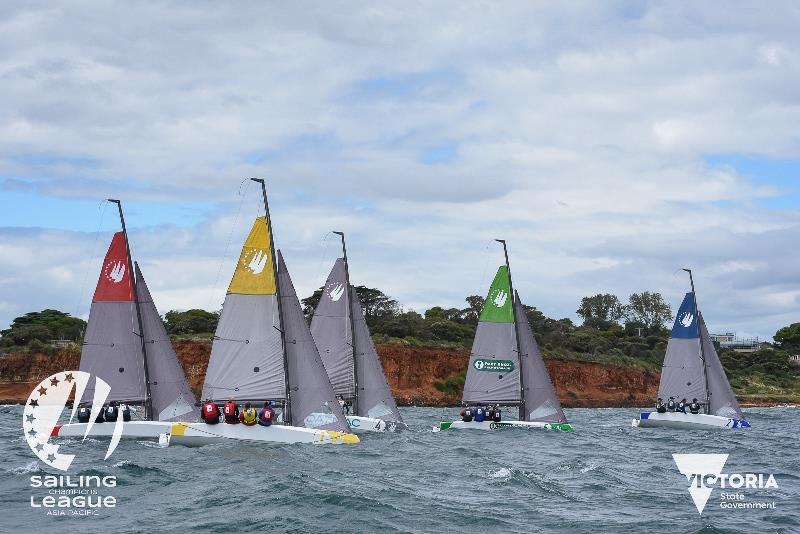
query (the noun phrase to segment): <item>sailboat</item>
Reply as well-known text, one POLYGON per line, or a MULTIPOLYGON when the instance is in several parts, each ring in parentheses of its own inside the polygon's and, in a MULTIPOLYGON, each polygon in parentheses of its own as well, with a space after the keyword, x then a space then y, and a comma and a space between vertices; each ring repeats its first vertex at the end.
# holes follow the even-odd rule
POLYGON ((355 289, 350 283, 345 237, 343 232, 333 232, 341 237, 343 256, 337 259, 327 279, 320 299, 311 322, 311 332, 336 395, 352 407, 352 414, 345 415, 353 432, 393 432, 407 427, 400 414, 388 384, 362 310, 362 306, 355 289))
POLYGON ((684 298, 676 317, 663 364, 658 394, 663 400, 673 396, 676 401, 698 399, 703 407, 703 413, 694 414, 668 411, 664 413, 654 412, 641 412, 639 418, 633 420, 631 425, 641 427, 664 427, 688 429, 718 429, 751 428, 750 423, 745 419, 730 385, 715 348, 710 338, 704 319, 698 308, 691 269, 683 269, 689 273, 691 290, 684 298))
POLYGON ((252 179, 261 184, 266 215, 256 218, 243 247, 225 299, 212 346, 212 350, 203 388, 203 398, 219 402, 234 398, 236 402, 251 401, 257 409, 266 399, 282 404, 281 423, 267 427, 236 424, 213 424, 172 425, 170 442, 193 445, 217 442, 231 439, 260 442, 305 443, 359 443, 358 438, 351 432, 341 407, 338 403, 306 321, 288 271, 280 251, 275 251, 265 184, 263 180, 252 179))
MULTIPOLYGON (((116 401, 143 407, 143 419, 124 423, 121 438, 157 438, 168 431, 174 421, 190 422, 200 420, 196 401, 173 349, 144 278, 137 262, 132 262, 122 206, 120 200, 108 199, 118 207, 122 230, 114 234, 105 257, 93 298, 83 343, 79 369, 105 381, 111 388, 106 401, 116 401)), ((76 436, 111 437, 115 424, 97 424, 93 422, 58 425, 53 429, 53 436, 76 436)), ((82 402, 92 402, 94 398, 96 379, 91 379, 81 395, 82 402)), ((96 417, 101 407, 96 405, 93 410, 91 421, 96 417)))
POLYGON ((464 406, 494 404, 518 406, 518 420, 502 421, 463 421, 441 422, 433 430, 462 429, 495 430, 505 428, 540 428, 571 432, 573 428, 567 421, 557 396, 518 294, 513 288, 506 242, 498 239, 504 248, 505 264, 500 266, 492 283, 480 315, 466 376, 462 400, 464 406))

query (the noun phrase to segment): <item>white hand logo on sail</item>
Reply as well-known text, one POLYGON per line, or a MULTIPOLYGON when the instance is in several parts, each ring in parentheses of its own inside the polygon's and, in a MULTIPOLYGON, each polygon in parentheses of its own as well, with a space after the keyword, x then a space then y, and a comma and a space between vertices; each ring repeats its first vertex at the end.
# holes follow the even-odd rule
POLYGON ((691 326, 692 323, 694 318, 693 314, 687 312, 687 313, 682 314, 684 315, 680 318, 680 323, 681 323, 683 327, 687 328, 691 326))
POLYGON ((123 261, 117 261, 114 263, 108 263, 106 270, 106 275, 108 279, 115 283, 119 283, 123 278, 126 271, 126 267, 123 261))
POLYGON ((340 283, 336 283, 333 287, 329 292, 329 295, 334 302, 338 301, 344 293, 344 286, 340 283))
POLYGON ((266 266, 268 257, 265 251, 259 249, 252 252, 249 258, 250 262, 246 263, 247 259, 244 260, 245 268, 253 274, 259 274, 263 271, 266 266))
POLYGON ((496 307, 500 308, 504 306, 506 302, 508 297, 508 293, 503 290, 498 290, 493 300, 496 307))

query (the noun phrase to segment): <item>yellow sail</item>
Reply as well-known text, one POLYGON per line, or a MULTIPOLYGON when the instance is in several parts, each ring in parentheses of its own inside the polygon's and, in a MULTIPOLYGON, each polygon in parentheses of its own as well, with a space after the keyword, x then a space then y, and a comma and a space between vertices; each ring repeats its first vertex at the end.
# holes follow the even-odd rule
POLYGON ((257 295, 276 294, 276 283, 271 254, 271 238, 266 217, 257 217, 245 242, 234 274, 228 290, 229 293, 257 295))

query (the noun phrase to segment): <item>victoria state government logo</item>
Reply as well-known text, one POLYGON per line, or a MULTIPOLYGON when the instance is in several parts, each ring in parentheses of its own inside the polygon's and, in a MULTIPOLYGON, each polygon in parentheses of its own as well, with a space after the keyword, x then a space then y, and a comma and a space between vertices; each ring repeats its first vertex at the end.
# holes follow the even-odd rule
POLYGON ((685 475, 689 483, 688 490, 698 512, 702 514, 715 487, 719 487, 722 491, 720 497, 720 508, 727 509, 775 509, 775 502, 757 501, 749 501, 742 490, 754 490, 777 489, 778 485, 773 474, 755 473, 722 473, 729 454, 673 454, 673 458, 680 472, 685 475))
MULTIPOLYGON (((50 438, 63 412, 71 393, 75 391, 73 407, 69 422, 71 423, 77 411, 78 400, 82 399, 91 375, 81 371, 67 371, 51 375, 40 383, 29 395, 23 411, 23 429, 26 441, 36 456, 47 465, 56 469, 67 471, 76 455, 59 452, 61 445, 50 442, 50 438)), ((102 409, 111 389, 105 381, 96 376, 90 419, 86 426, 82 439, 85 440, 102 409)), ((113 453, 121 438, 123 426, 123 417, 118 417, 113 430, 105 459, 113 453)))

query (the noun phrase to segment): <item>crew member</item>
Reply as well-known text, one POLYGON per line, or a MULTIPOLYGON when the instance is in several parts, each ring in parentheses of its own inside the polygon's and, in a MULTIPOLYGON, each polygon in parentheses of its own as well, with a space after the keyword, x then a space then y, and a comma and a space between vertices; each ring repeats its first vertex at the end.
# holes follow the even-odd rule
POLYGON ((471 408, 467 407, 463 407, 460 413, 463 422, 471 422, 473 419, 471 408))
POLYGON ((662 398, 658 397, 656 404, 656 411, 659 413, 664 413, 667 411, 666 407, 663 402, 662 398))
POLYGON ((676 408, 676 404, 674 398, 675 397, 670 396, 667 405, 667 409, 672 412, 674 412, 676 408))
POLYGON ((264 404, 263 408, 260 410, 258 418, 258 424, 266 427, 271 426, 275 416, 275 412, 271 406, 271 403, 268 399, 264 404))
POLYGON ((119 406, 119 412, 122 414, 124 423, 125 422, 127 422, 131 421, 131 411, 129 406, 125 403, 120 403, 119 406))
POLYGON ((104 423, 105 421, 104 414, 106 409, 105 405, 99 412, 95 420, 95 423, 104 423))
POLYGON ((239 418, 240 422, 247 426, 252 426, 256 425, 258 417, 256 410, 252 408, 250 403, 246 402, 244 406, 244 410, 240 414, 239 418))
POLYGON ((235 402, 232 396, 228 401, 223 408, 224 422, 230 424, 239 424, 239 411, 238 407, 235 402))
POLYGON ((207 424, 217 424, 219 421, 220 411, 218 405, 209 398, 205 402, 202 407, 201 412, 201 417, 203 421, 207 424))
POLYGON ((118 417, 118 410, 116 401, 113 401, 107 408, 106 406, 104 417, 106 422, 116 422, 118 417))
POLYGON ((677 411, 685 414, 686 412, 687 400, 688 399, 684 398, 679 402, 677 409, 677 411))
POLYGON ((479 402, 478 405, 472 409, 474 410, 473 417, 476 422, 484 422, 486 415, 485 409, 479 402))
POLYGON ((490 404, 485 408, 486 421, 487 420, 492 421, 494 418, 494 406, 490 404))
POLYGON ((700 410, 700 405, 697 398, 693 398, 692 402, 689 406, 690 413, 694 414, 698 414, 700 410))
POLYGON ((493 412, 493 421, 496 422, 500 422, 501 420, 501 410, 499 406, 500 405, 495 405, 493 412))
POLYGON ((81 405, 77 411, 78 423, 89 423, 90 419, 91 411, 86 405, 81 405))

